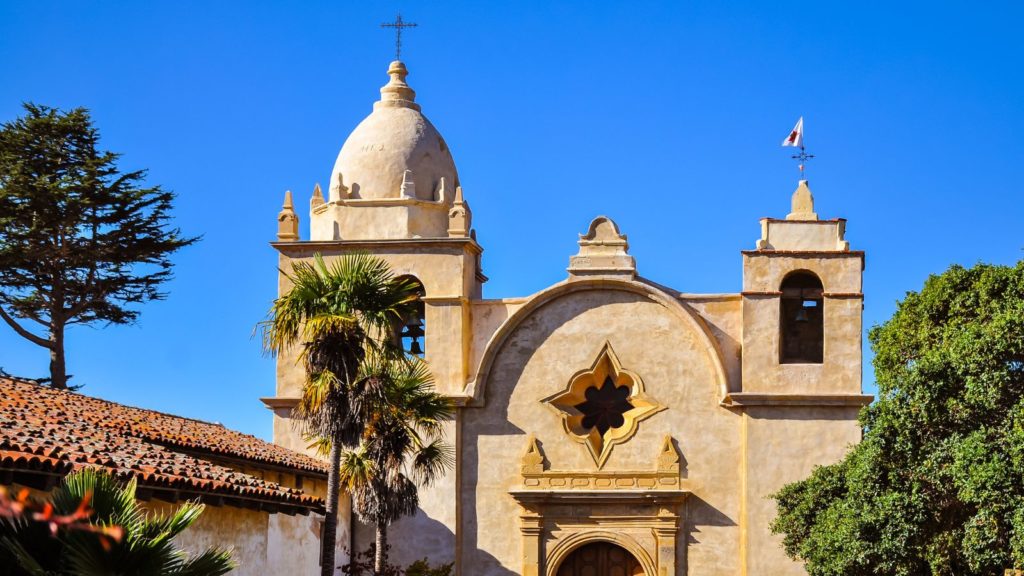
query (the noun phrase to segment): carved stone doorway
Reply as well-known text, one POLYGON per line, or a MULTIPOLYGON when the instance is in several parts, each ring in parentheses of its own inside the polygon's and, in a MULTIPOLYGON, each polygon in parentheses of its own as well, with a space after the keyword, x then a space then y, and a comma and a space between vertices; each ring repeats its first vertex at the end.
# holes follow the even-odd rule
POLYGON ((608 542, 595 542, 579 547, 561 562, 556 576, 643 576, 644 571, 638 560, 624 548, 608 542))

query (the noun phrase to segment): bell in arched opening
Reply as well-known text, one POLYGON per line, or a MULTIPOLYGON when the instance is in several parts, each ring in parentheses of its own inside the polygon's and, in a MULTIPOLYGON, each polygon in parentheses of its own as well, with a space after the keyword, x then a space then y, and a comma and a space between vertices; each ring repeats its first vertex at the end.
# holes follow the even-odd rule
POLYGON ((780 363, 823 363, 824 324, 823 287, 819 278, 813 273, 806 271, 800 271, 789 274, 781 285, 780 312, 780 363))

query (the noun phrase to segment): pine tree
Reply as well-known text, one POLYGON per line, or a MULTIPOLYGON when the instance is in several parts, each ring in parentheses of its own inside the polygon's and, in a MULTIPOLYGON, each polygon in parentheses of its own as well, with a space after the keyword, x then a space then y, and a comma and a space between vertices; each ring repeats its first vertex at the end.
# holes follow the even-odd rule
POLYGON ((145 170, 121 172, 116 165, 118 154, 98 149, 99 136, 87 110, 81 108, 65 111, 29 103, 24 105, 27 115, 0 126, 0 317, 23 338, 50 351, 50 386, 66 389, 68 380, 65 358, 65 330, 72 324, 124 324, 134 322, 140 313, 129 306, 166 297, 159 287, 171 277, 170 254, 199 240, 182 236, 180 230, 168 225, 174 194, 157 186, 144 187, 145 170))

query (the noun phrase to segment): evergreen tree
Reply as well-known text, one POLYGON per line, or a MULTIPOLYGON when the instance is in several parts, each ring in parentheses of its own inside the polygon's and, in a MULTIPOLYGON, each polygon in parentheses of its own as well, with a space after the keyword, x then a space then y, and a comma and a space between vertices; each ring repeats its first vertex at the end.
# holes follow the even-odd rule
POLYGON ((124 324, 134 322, 140 313, 128 306, 166 297, 159 287, 172 276, 169 255, 198 239, 183 237, 178 229, 168 226, 174 194, 157 186, 143 187, 145 171, 121 172, 115 164, 120 155, 98 149, 98 133, 87 110, 80 108, 67 111, 25 103, 26 116, 0 126, 0 317, 22 337, 50 351, 50 386, 66 389, 68 377, 65 360, 65 330, 71 324, 124 324))
POLYGON ((1006 568, 1024 568, 1024 260, 1014 267, 981 265, 966 269, 956 265, 941 275, 930 277, 921 292, 908 294, 890 320, 870 332, 879 399, 860 413, 865 437, 840 463, 816 468, 809 478, 786 486, 775 497, 780 511, 773 530, 784 535, 783 545, 790 556, 804 561, 811 576, 897 575, 902 576, 944 576, 1001 575, 1006 568))

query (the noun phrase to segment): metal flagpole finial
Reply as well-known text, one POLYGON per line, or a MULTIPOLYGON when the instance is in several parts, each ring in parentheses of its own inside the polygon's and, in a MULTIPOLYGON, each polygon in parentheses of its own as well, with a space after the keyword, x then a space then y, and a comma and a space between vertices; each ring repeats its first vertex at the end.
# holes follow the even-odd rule
POLYGON ((815 156, 807 153, 803 141, 804 137, 803 128, 803 117, 801 116, 793 129, 782 143, 782 147, 798 147, 800 152, 791 156, 794 159, 798 160, 798 167, 801 177, 803 181, 805 174, 806 162, 815 156))
POLYGON ((396 36, 396 55, 395 59, 400 61, 401 47, 401 37, 403 29, 417 27, 417 23, 407 22, 404 21, 400 13, 398 13, 394 22, 380 24, 381 28, 394 28, 396 36))

